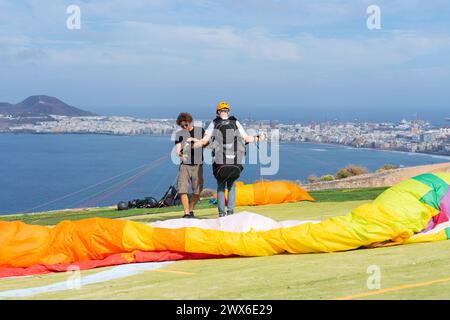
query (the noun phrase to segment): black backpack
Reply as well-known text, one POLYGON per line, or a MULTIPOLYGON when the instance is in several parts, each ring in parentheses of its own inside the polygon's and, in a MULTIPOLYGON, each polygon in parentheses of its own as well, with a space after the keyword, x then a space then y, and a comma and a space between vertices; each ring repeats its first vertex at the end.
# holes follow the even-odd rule
POLYGON ((134 208, 154 208, 158 205, 158 201, 154 198, 152 197, 147 197, 144 199, 136 199, 132 200, 127 203, 121 201, 118 205, 118 209, 121 210, 126 210, 134 208))
POLYGON ((213 173, 216 179, 220 182, 237 180, 243 170, 243 163, 245 156, 245 144, 243 139, 240 134, 236 121, 238 120, 234 117, 230 117, 224 120, 218 116, 214 121, 213 148, 213 173))
POLYGON ((170 186, 166 193, 165 194, 158 203, 158 206, 161 207, 172 206, 179 205, 181 202, 177 189, 173 186, 170 186))

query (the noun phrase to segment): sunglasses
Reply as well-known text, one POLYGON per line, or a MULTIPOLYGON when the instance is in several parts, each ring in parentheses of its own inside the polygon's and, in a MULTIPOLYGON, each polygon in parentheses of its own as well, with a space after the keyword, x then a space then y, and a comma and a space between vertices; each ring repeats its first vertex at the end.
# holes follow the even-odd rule
POLYGON ((228 113, 229 111, 229 109, 222 109, 218 111, 220 113, 224 112, 228 113))
POLYGON ((181 126, 180 127, 184 129, 188 127, 190 125, 187 123, 183 123, 179 125, 181 126))

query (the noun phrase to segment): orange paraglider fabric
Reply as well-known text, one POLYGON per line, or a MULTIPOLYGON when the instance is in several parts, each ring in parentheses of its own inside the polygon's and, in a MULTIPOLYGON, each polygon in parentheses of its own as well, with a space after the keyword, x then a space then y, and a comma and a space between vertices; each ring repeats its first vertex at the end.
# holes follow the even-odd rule
MULTIPOLYGON (((294 183, 287 181, 259 181, 253 184, 245 184, 241 182, 236 182, 236 195, 235 206, 249 206, 258 205, 277 204, 304 201, 315 201, 307 192, 294 183)), ((228 196, 226 191, 226 200, 228 196)), ((216 193, 215 197, 217 197, 216 193)))

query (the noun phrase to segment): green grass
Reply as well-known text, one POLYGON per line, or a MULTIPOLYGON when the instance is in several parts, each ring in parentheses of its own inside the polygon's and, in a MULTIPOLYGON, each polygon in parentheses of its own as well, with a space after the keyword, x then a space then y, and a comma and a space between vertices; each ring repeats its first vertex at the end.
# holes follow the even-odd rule
MULTIPOLYGON (((181 206, 155 209, 135 209, 124 211, 119 211, 114 208, 101 208, 77 210, 69 210, 41 213, 14 215, 0 215, 0 220, 7 221, 19 220, 29 224, 46 225, 54 225, 63 220, 78 220, 92 217, 115 218, 126 218, 138 216, 143 216, 143 220, 150 222, 160 220, 163 216, 165 219, 179 217, 181 210, 181 206), (160 215, 165 213, 169 213, 166 215, 160 215)), ((355 189, 333 190, 316 191, 310 192, 311 196, 319 202, 337 202, 361 200, 373 200, 382 192, 387 188, 368 188, 366 189, 355 189)), ((211 205, 208 200, 203 200, 198 204, 197 209, 215 208, 215 205, 211 205)))
MULTIPOLYGON (((19 220, 29 224, 44 225, 54 225, 59 222, 65 220, 77 220, 94 217, 111 218, 124 218, 141 215, 148 215, 150 214, 159 216, 159 214, 176 211, 181 211, 181 207, 176 206, 174 207, 169 207, 154 209, 132 209, 125 211, 119 211, 115 208, 99 208, 72 210, 56 211, 40 213, 13 215, 6 215, 0 216, 0 220, 7 221, 14 221, 19 220)), ((208 208, 213 207, 208 200, 204 200, 199 203, 198 208, 208 208)))
POLYGON ((339 189, 333 190, 313 191, 309 192, 312 197, 317 201, 322 202, 340 202, 344 201, 367 200, 372 200, 376 198, 380 194, 388 188, 384 187, 379 187, 377 188, 353 189, 339 189))

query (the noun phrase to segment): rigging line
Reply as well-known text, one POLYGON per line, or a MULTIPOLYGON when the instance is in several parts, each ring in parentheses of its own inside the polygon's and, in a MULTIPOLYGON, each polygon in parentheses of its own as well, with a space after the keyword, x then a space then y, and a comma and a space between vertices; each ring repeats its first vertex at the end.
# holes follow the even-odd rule
MULTIPOLYGON (((42 220, 43 219, 45 218, 43 217, 41 218, 40 218, 34 221, 35 222, 32 222, 36 224, 37 222, 42 220)), ((69 207, 73 208, 76 206, 72 205, 69 207)), ((108 189, 111 187, 106 188, 108 189)), ((129 178, 125 179, 128 180, 128 179, 129 178)))
POLYGON ((85 207, 90 207, 95 206, 95 204, 99 203, 104 200, 108 198, 114 194, 122 190, 133 183, 141 177, 147 172, 150 170, 145 170, 131 179, 118 186, 114 189, 102 194, 80 206, 85 207))
POLYGON ((93 196, 86 198, 91 200, 89 200, 84 202, 79 205, 81 207, 89 207, 103 200, 113 194, 121 190, 127 186, 135 181, 140 177, 144 175, 149 169, 145 169, 132 177, 120 182, 117 184, 108 188, 102 192, 101 192, 94 196, 93 196))
MULTIPOLYGON (((108 188, 100 192, 99 194, 105 192, 105 190, 107 190, 113 187, 108 187, 108 188)), ((92 196, 90 196, 88 197, 81 201, 85 201, 87 199, 92 198, 92 196)), ((71 208, 75 208, 76 207, 75 204, 70 205, 71 208)), ((33 222, 36 223, 44 218, 40 218, 42 219, 38 219, 33 222)), ((121 181, 126 181, 130 179, 131 178, 125 178, 127 179, 121 181)), ((77 202, 75 203, 77 203, 81 202, 79 201, 77 202)), ((141 173, 143 171, 142 169, 141 173)), ((145 165, 148 166, 150 165, 145 165)), ((146 170, 145 168, 144 170, 146 170)))
POLYGON ((256 143, 257 148, 258 152, 258 158, 259 170, 259 174, 260 180, 264 187, 263 189, 264 191, 264 198, 267 198, 267 189, 265 187, 264 182, 265 184, 264 177, 262 174, 262 167, 260 159, 260 143, 259 138, 258 136, 258 141, 256 143))
MULTIPOLYGON (((164 170, 165 172, 158 181, 158 182, 154 184, 150 191, 149 197, 150 196, 154 196, 157 191, 160 190, 164 183, 167 183, 165 182, 170 180, 166 179, 171 175, 173 174, 172 170, 166 169, 168 170, 164 170)), ((171 184, 171 186, 176 184, 178 176, 179 168, 179 166, 177 166, 177 174, 171 184)))
MULTIPOLYGON (((173 174, 169 163, 169 167, 167 168, 162 168, 163 173, 157 181, 159 182, 155 183, 154 183, 151 189, 148 194, 149 197, 153 197, 157 191, 158 190, 160 190, 162 185, 165 183, 166 183, 166 179, 168 176, 173 174)), ((179 164, 175 167, 177 168, 177 174, 174 181, 172 182, 171 186, 174 185, 177 180, 179 169, 180 165, 179 164)))
MULTIPOLYGON (((158 160, 151 161, 153 162, 147 165, 144 165, 148 167, 155 163, 159 160, 161 159, 156 159, 158 160)), ((35 220, 34 223, 36 223, 41 220, 45 218, 43 216, 42 218, 35 220)), ((164 157, 160 158, 162 159, 166 158, 164 157)), ((134 170, 130 170, 127 172, 129 172, 134 170)), ((142 170, 141 172, 145 170, 147 169, 142 170)), ((142 167, 141 165, 139 168, 142 167)), ((130 179, 125 179, 128 180, 130 179)))
MULTIPOLYGON (((114 185, 110 186, 109 186, 94 194, 92 194, 80 200, 78 200, 74 202, 69 206, 73 207, 77 207, 80 204, 84 204, 87 200, 95 198, 105 193, 109 190, 114 188, 128 181, 134 177, 135 175, 131 176, 133 177, 128 177, 122 180, 116 182, 114 185)), ((144 168, 144 169, 138 172, 137 174, 138 174, 146 170, 148 168, 144 168)))
POLYGON ((260 154, 261 152, 260 147, 260 143, 259 138, 257 142, 256 140, 257 152, 257 158, 259 171, 259 175, 258 172, 255 175, 255 181, 260 181, 264 182, 264 177, 262 174, 261 156, 260 154))
POLYGON ((163 162, 167 157, 168 156, 164 156, 156 161, 149 167, 143 170, 135 175, 124 181, 119 184, 112 187, 113 189, 109 191, 104 192, 98 196, 97 196, 89 201, 86 202, 81 204, 82 207, 90 206, 91 205, 97 203, 101 201, 122 190, 128 186, 133 183, 144 175, 149 171, 153 169, 163 163, 163 162))
POLYGON ((149 171, 160 165, 162 161, 166 159, 166 157, 162 157, 156 161, 150 166, 129 178, 123 181, 119 182, 119 183, 92 197, 89 197, 91 200, 83 202, 80 206, 84 207, 89 206, 96 203, 109 197, 113 194, 124 189, 126 187, 131 184, 137 180, 149 171))
POLYGON ((21 214, 26 213, 33 210, 41 208, 59 201, 68 198, 72 196, 88 190, 113 180, 117 178, 144 167, 151 165, 151 162, 150 164, 146 164, 136 167, 125 172, 114 176, 94 184, 83 188, 77 191, 75 191, 47 202, 21 211, 16 214, 21 214))

